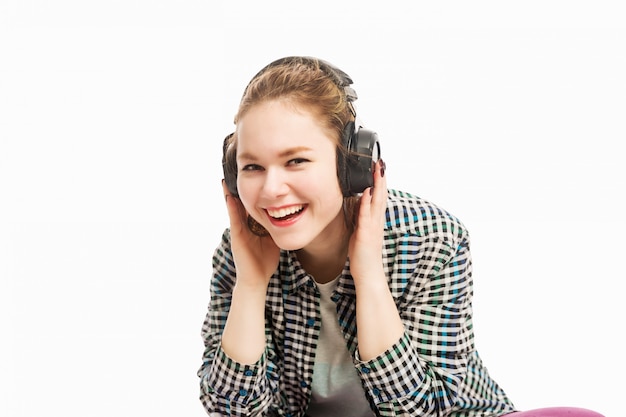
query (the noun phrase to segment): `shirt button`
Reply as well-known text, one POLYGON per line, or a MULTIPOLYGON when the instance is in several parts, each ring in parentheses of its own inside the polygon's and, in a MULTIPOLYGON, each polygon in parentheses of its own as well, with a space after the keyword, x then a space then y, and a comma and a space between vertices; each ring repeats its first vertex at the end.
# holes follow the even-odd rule
POLYGON ((246 396, 248 392, 246 391, 248 390, 242 389, 239 391, 239 395, 242 396, 246 396))
POLYGON ((300 383, 301 387, 307 387, 307 385, 306 381, 301 381, 300 383))
POLYGON ((315 324, 315 319, 313 318, 309 318, 307 321, 307 326, 310 327, 314 326, 315 324))
POLYGON ((376 388, 375 387, 372 391, 372 394, 375 396, 379 396, 380 394, 380 390, 376 388))
POLYGON ((253 372, 250 370, 246 370, 244 373, 245 376, 253 376, 253 372))
POLYGON ((367 374, 371 371, 370 370, 368 367, 362 367, 361 369, 362 373, 367 374))

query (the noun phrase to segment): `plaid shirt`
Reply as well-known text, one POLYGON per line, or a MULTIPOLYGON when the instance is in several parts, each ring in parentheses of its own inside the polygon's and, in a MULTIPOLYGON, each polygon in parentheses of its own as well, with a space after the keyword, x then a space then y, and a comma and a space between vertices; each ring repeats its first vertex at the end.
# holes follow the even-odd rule
MULTIPOLYGON (((381 416, 449 416, 462 417, 495 416, 514 411, 514 407, 497 383, 491 378, 474 348, 472 318, 472 268, 467 231, 459 220, 431 203, 406 193, 389 190, 382 260, 390 288, 405 326, 405 333, 396 344, 373 360, 361 361, 358 355, 355 289, 347 261, 332 298, 336 304, 338 320, 367 398, 375 414, 381 416)), ((209 310, 202 328, 202 336, 206 347, 198 374, 201 388, 200 398, 209 415, 304 417, 310 398, 314 362, 321 322, 318 293, 314 280, 301 266, 294 252, 281 251, 278 268, 271 278, 267 289, 265 318, 266 350, 255 365, 244 365, 229 358, 220 348, 221 335, 228 315, 236 274, 230 248, 230 236, 227 228, 213 256, 213 275, 209 310)))

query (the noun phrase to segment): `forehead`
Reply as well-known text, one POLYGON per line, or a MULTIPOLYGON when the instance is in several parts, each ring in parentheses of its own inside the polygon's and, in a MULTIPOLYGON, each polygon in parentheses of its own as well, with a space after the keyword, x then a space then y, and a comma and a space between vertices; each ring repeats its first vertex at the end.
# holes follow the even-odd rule
POLYGON ((259 103, 251 107, 239 120, 237 124, 237 145, 238 151, 253 152, 281 150, 285 148, 300 147, 306 147, 312 149, 335 147, 338 140, 330 129, 325 128, 317 115, 306 107, 294 105, 291 101, 279 100, 273 100, 259 103))

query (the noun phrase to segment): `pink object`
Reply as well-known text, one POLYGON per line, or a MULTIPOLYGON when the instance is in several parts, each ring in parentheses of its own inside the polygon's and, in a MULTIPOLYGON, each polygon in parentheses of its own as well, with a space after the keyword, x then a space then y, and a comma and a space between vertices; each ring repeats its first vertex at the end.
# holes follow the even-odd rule
POLYGON ((549 408, 543 408, 531 410, 515 412, 507 414, 501 417, 606 417, 601 414, 594 411, 581 408, 565 407, 551 407, 549 408))

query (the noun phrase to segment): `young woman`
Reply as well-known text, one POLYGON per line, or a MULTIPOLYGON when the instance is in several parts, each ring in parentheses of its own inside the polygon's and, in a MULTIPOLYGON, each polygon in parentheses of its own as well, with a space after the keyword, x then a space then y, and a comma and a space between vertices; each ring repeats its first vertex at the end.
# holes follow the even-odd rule
MULTIPOLYGON (((256 416, 499 416, 516 411, 508 397, 489 375, 474 347, 472 320, 472 269, 468 234, 462 223, 448 212, 414 195, 387 189, 384 161, 376 159, 376 135, 355 125, 354 94, 349 76, 327 62, 307 57, 285 57, 262 69, 247 86, 235 119, 236 131, 225 139, 223 188, 230 221, 214 254, 210 306, 202 331, 206 348, 200 370, 201 400, 210 415, 256 416), (369 184, 359 186, 355 164, 370 167, 369 184), (354 155, 354 142, 370 142, 364 154, 354 155)), ((533 416, 600 416, 593 412, 568 408, 537 410, 533 416)))

